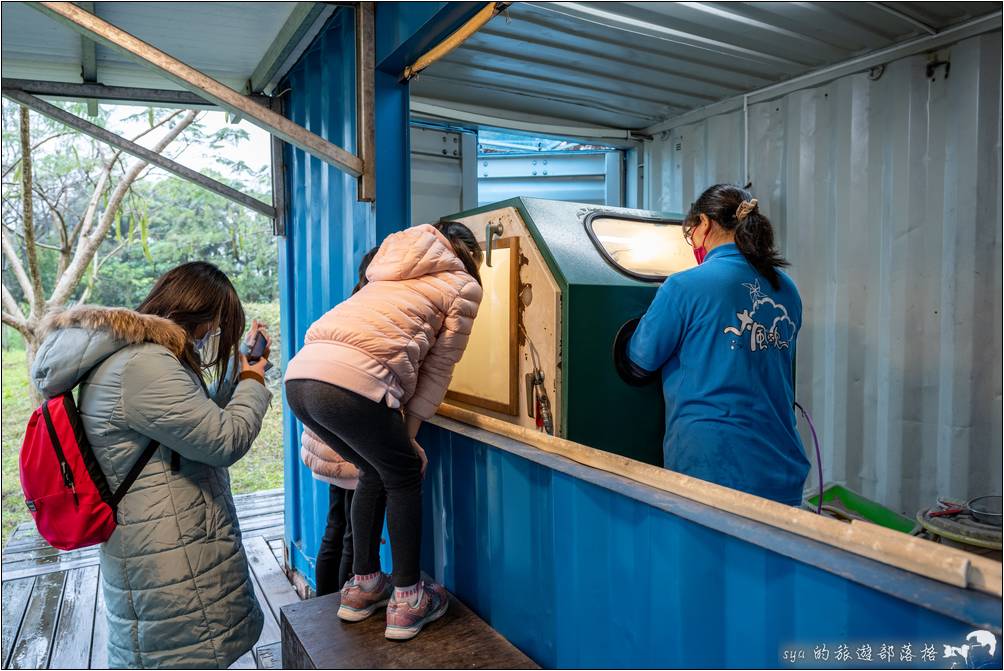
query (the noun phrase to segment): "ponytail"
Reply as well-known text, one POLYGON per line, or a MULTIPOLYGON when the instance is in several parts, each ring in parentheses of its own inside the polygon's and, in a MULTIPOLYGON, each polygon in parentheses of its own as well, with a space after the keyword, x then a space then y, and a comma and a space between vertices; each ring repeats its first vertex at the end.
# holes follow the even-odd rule
POLYGON ((696 225, 702 213, 725 230, 734 233, 736 246, 750 264, 762 275, 767 278, 772 287, 776 290, 780 288, 780 279, 777 269, 789 265, 776 248, 773 228, 768 218, 760 213, 757 200, 746 190, 734 185, 720 184, 708 188, 692 206, 686 222, 691 226, 696 225))
POLYGON ((474 235, 468 227, 458 222, 452 221, 440 221, 433 226, 446 237, 451 244, 454 252, 464 265, 466 271, 481 285, 480 269, 483 253, 474 235))

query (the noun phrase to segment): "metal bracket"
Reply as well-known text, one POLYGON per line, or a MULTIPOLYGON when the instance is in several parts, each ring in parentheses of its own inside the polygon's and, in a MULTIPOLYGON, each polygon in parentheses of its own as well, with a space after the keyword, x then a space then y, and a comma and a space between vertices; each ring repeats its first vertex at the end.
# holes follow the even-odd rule
POLYGON ((495 222, 489 221, 485 228, 486 248, 485 262, 487 267, 492 267, 491 260, 492 256, 493 238, 501 238, 504 232, 504 229, 501 221, 495 222))
POLYGON ((938 67, 944 66, 944 79, 949 78, 951 62, 947 60, 935 60, 928 63, 926 67, 926 77, 933 80, 938 67))

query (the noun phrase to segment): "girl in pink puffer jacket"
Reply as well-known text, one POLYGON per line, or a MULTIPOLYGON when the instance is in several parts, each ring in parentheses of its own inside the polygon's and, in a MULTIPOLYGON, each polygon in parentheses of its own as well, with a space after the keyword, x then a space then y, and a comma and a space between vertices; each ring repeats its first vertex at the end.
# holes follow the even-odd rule
POLYGON ((434 414, 445 395, 454 367, 464 352, 482 296, 479 269, 483 252, 469 229, 455 221, 415 227, 387 237, 366 271, 367 285, 316 321, 308 330, 304 346, 286 367, 286 398, 294 414, 318 438, 359 469, 359 482, 350 508, 354 551, 353 576, 342 589, 339 618, 360 621, 387 604, 387 638, 408 639, 445 612, 449 600, 441 585, 420 582, 419 557, 421 531, 421 479, 427 463, 424 451, 415 439, 420 423, 434 414), (393 583, 380 571, 379 550, 385 505, 393 562, 393 583))

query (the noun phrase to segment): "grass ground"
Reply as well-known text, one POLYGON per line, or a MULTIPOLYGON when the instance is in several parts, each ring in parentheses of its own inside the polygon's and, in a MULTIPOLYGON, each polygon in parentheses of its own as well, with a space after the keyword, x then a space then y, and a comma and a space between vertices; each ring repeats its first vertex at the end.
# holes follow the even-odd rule
MULTIPOLYGON (((0 543, 4 545, 17 524, 30 520, 21 495, 18 472, 18 455, 25 427, 33 408, 28 393, 28 377, 24 350, 9 350, 0 353, 0 365, 2 369, 2 449, 0 456, 2 463, 2 515, 2 537, 0 543)), ((269 385, 275 395, 264 420, 261 432, 248 454, 229 470, 234 494, 283 487, 282 406, 278 385, 277 367, 269 374, 269 385)))
POLYGON ((2 464, 2 482, 0 488, 2 503, 0 510, 0 521, 2 525, 2 541, 4 545, 17 524, 30 519, 21 495, 18 471, 18 455, 24 431, 28 418, 33 410, 28 392, 28 378, 25 362, 25 352, 21 350, 2 351, 0 358, 0 370, 2 374, 2 423, 0 430, 2 441, 2 451, 0 457, 2 464))

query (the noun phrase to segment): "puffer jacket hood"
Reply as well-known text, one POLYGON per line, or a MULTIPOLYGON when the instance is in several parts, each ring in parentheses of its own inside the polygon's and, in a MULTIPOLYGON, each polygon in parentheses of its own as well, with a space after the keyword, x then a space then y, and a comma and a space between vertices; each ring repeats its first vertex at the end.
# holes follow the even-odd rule
POLYGON ((465 272, 463 264, 457 256, 447 238, 431 225, 424 224, 388 236, 382 244, 367 269, 366 275, 369 282, 382 281, 397 281, 416 278, 443 272, 465 272))
POLYGON ((106 308, 95 306, 82 306, 68 310, 60 310, 50 313, 42 325, 42 343, 36 355, 32 371, 32 382, 45 397, 52 397, 75 388, 89 372, 111 355, 128 346, 146 342, 160 345, 176 356, 180 355, 185 346, 187 335, 177 323, 158 316, 143 314, 123 308, 106 308))

